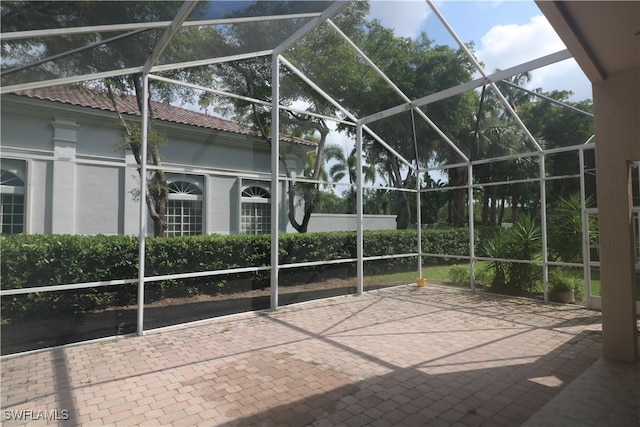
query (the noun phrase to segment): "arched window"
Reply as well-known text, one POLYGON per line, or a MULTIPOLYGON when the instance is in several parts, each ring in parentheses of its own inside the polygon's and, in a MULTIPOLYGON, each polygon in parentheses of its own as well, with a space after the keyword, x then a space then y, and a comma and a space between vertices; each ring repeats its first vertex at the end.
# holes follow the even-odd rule
POLYGON ((166 217, 167 227, 167 236, 201 235, 203 228, 203 193, 198 182, 189 178, 181 177, 179 179, 168 182, 169 198, 167 205, 166 217))
POLYGON ((243 234, 255 234, 270 233, 271 221, 271 197, 269 191, 262 187, 257 185, 252 185, 244 188, 242 192, 241 199, 242 204, 241 211, 241 228, 240 232, 243 234))
POLYGON ((2 234, 15 234, 24 232, 25 208, 24 198, 25 190, 24 180, 15 173, 8 170, 2 169, 0 173, 0 226, 2 234))

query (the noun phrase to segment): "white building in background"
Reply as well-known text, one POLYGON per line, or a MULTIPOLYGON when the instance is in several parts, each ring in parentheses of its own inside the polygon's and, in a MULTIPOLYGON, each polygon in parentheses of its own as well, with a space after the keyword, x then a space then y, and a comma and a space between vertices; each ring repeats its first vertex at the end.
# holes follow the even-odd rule
MULTIPOLYGON (((140 186, 136 163, 132 155, 116 148, 121 136, 116 115, 110 100, 97 90, 79 90, 69 86, 56 86, 2 96, 1 127, 1 218, 2 234, 18 233, 136 235, 139 227, 139 201, 134 197, 140 186)), ((161 149, 163 168, 167 174, 170 192, 167 216, 169 235, 208 234, 269 233, 271 219, 271 162, 270 145, 253 130, 219 118, 177 107, 154 102, 155 126, 165 132, 168 142, 161 149)), ((282 137, 282 143, 291 168, 298 176, 302 173, 304 155, 315 148, 315 143, 296 138, 282 137)), ((140 121, 134 96, 117 99, 118 108, 127 120, 140 121)), ((292 231, 286 215, 286 192, 282 190, 280 231, 292 231)), ((151 220, 148 229, 153 230, 151 220)))

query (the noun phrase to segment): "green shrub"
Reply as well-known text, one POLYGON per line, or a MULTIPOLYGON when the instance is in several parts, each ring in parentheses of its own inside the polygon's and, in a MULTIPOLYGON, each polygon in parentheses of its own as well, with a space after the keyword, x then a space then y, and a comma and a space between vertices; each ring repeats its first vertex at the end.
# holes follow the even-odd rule
MULTIPOLYGON (((138 278, 138 237, 107 236, 43 235, 20 235, 0 236, 2 247, 0 254, 0 287, 8 289, 138 278)), ((145 255, 145 277, 194 272, 223 270, 241 267, 257 267, 270 265, 270 235, 209 235, 147 239, 145 255)), ((129 284, 58 292, 31 293, 2 299, 2 316, 7 318, 29 315, 42 315, 60 310, 79 312, 135 302, 137 285, 129 284)), ((286 234, 280 235, 279 262, 282 264, 356 258, 356 232, 327 232, 323 233, 286 234)), ((250 283, 253 289, 269 287, 270 273, 265 271, 159 281, 150 283, 145 293, 149 299, 167 296, 186 296, 204 293, 234 292, 250 283)), ((365 257, 417 253, 416 230, 365 231, 363 239, 365 257)), ((422 247, 425 252, 464 256, 469 254, 468 228, 455 229, 426 229, 422 234, 422 247)), ((282 269, 280 276, 281 284, 295 284, 309 281, 309 274, 327 277, 355 273, 355 263, 339 266, 327 264, 295 269, 282 269)), ((384 274, 416 270, 416 260, 413 256, 378 260, 367 264, 367 274, 384 274)), ((426 259, 427 263, 441 262, 442 258, 426 259)))
MULTIPOLYGON (((485 269, 490 272, 492 279, 490 286, 494 291, 503 291, 507 289, 507 275, 508 263, 503 261, 489 261, 485 269)), ((492 258, 507 258, 509 248, 507 242, 507 232, 496 234, 484 243, 483 248, 486 256, 492 258)))
POLYGON ((468 266, 454 265, 450 267, 448 274, 451 281, 456 284, 461 284, 470 282, 470 270, 468 266))
POLYGON ((555 268, 550 272, 549 279, 549 290, 552 292, 563 292, 573 290, 575 299, 580 301, 584 296, 584 283, 582 278, 560 268, 555 268))
POLYGON ((484 269, 480 269, 476 271, 476 285, 484 287, 490 287, 493 282, 494 278, 494 274, 492 270, 486 268, 484 269))
MULTIPOLYGON (((521 215, 511 228, 495 234, 482 245, 482 249, 485 255, 492 258, 523 260, 534 260, 540 257, 542 236, 540 227, 532 216, 526 215, 521 215)), ((541 268, 533 264, 517 262, 501 261, 490 261, 487 266, 493 275, 491 286, 492 290, 512 294, 519 294, 534 291, 541 277, 541 268)))
MULTIPOLYGON (((575 194, 570 196, 561 198, 552 206, 548 224, 549 232, 549 251, 552 258, 566 262, 573 262, 577 263, 582 262, 583 240, 583 233, 582 202, 579 194, 575 194)), ((598 242, 598 223, 595 216, 588 215, 589 244, 597 246, 598 242)), ((585 201, 585 207, 589 208, 595 204, 592 196, 588 196, 585 201)))

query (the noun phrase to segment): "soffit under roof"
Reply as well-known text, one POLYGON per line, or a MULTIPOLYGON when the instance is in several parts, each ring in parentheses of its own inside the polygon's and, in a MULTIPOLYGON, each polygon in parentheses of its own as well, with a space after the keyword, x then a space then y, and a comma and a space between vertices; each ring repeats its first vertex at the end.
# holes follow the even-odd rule
POLYGON ((636 1, 543 1, 537 0, 537 4, 571 52, 576 60, 593 83, 603 80, 606 76, 617 72, 640 67, 640 2, 636 1))

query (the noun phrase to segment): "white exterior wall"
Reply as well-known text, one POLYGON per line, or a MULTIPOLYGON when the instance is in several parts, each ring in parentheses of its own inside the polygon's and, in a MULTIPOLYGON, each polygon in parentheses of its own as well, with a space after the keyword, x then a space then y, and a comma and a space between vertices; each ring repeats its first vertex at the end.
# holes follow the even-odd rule
MULTIPOLYGON (((53 177, 50 189, 52 191, 51 228, 53 234, 75 234, 76 218, 76 159, 77 135, 78 124, 71 118, 62 118, 58 116, 51 122, 53 129, 53 177)), ((90 178, 82 176, 82 180, 90 178)))
POLYGON ((238 205, 239 201, 239 179, 234 177, 218 176, 209 176, 205 184, 207 197, 206 198, 206 208, 208 221, 206 225, 207 233, 228 234, 236 234, 239 229, 239 216, 240 214, 238 205))
MULTIPOLYGON (((29 233, 133 235, 138 234, 139 201, 130 192, 139 188, 140 180, 133 155, 118 150, 116 146, 120 137, 115 113, 10 95, 2 96, 2 117, 1 140, 2 158, 22 162, 25 174, 25 200, 26 210, 25 231, 29 233)), ((270 148, 267 143, 248 136, 193 127, 174 123, 158 122, 156 126, 164 128, 169 142, 161 148, 163 168, 168 174, 190 174, 203 184, 203 229, 205 233, 238 234, 240 226, 240 197, 243 181, 270 181, 270 148)), ((288 226, 285 203, 281 201, 282 211, 280 228, 284 232, 288 226)), ((147 235, 153 234, 153 224, 149 217, 147 235)), ((303 162, 292 159, 292 164, 301 166, 303 162)))
MULTIPOLYGON (((308 231, 313 232, 346 231, 356 231, 357 217, 355 214, 330 214, 312 213, 308 231)), ((363 226, 364 230, 396 230, 396 215, 363 215, 363 226)))
POLYGON ((94 165, 78 164, 76 171, 78 178, 75 191, 75 234, 124 234, 123 219, 123 207, 120 203, 120 194, 122 187, 121 182, 122 168, 94 165))

